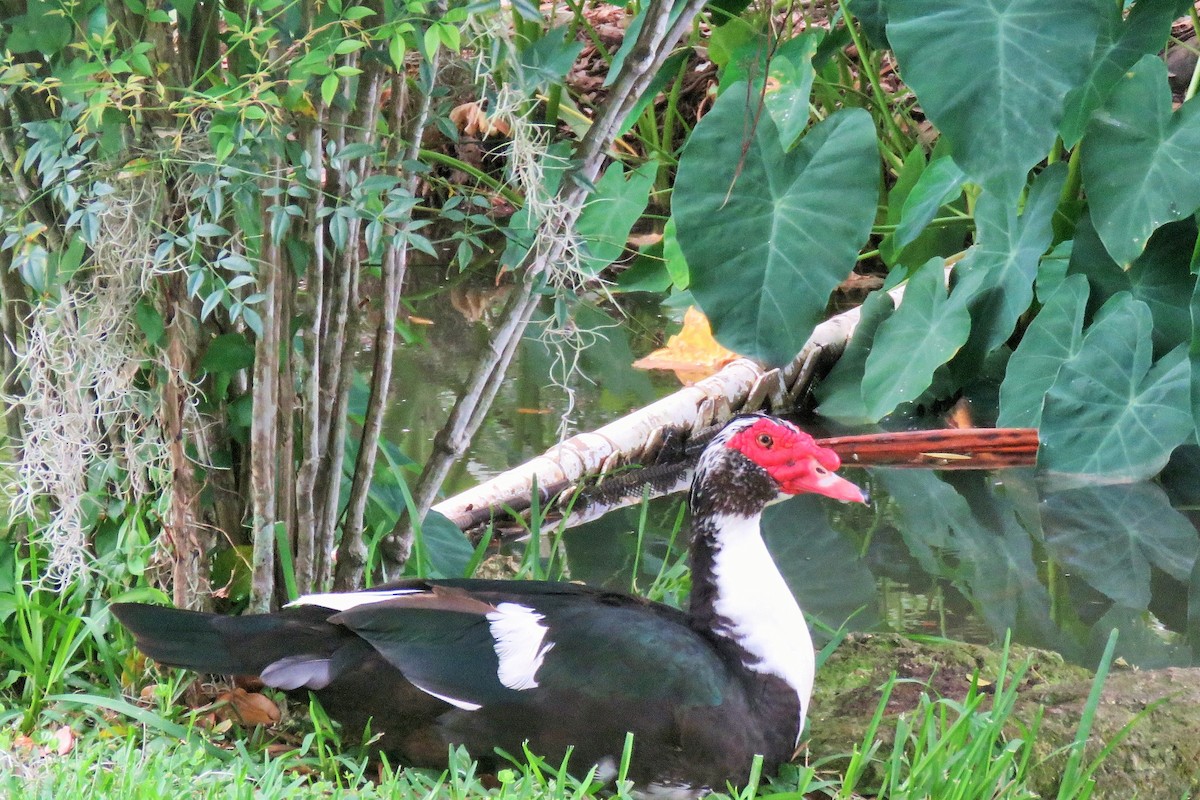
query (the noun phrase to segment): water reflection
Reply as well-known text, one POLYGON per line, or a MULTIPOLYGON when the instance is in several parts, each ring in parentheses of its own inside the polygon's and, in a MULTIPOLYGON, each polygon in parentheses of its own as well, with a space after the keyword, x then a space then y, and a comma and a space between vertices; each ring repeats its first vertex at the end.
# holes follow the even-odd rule
MULTIPOLYGON (((785 577, 816 626, 818 639, 843 626, 851 630, 893 630, 993 643, 1011 628, 1015 641, 1059 651, 1071 661, 1095 664, 1113 627, 1121 630, 1117 655, 1142 668, 1200 664, 1200 634, 1195 621, 1200 598, 1200 534, 1185 514, 1173 508, 1164 485, 1149 483, 1057 490, 1047 488, 1032 469, 996 473, 874 469, 850 476, 871 486, 872 509, 841 507, 813 497, 798 497, 767 510, 763 531, 785 577)), ((623 511, 568 534, 566 539, 573 577, 627 587, 632 579, 637 509, 623 511)), ((651 532, 644 539, 661 553, 662 532, 651 532)), ((643 564, 641 582, 651 579, 643 564)))
MULTIPOLYGON (((785 576, 822 635, 844 626, 852 630, 890 629, 983 642, 999 640, 1011 628, 1016 641, 1056 650, 1074 662, 1096 662, 1112 627, 1120 630, 1118 655, 1138 666, 1200 665, 1200 540, 1195 523, 1200 502, 1200 447, 1181 448, 1157 482, 1057 489, 1029 469, 984 473, 884 469, 850 472, 850 478, 867 484, 874 502, 870 508, 844 507, 813 498, 796 498, 768 510, 763 530, 785 576)), ((386 432, 417 464, 428 458, 432 438, 488 336, 486 300, 452 303, 433 295, 413 307, 434 323, 425 332, 431 343, 400 347, 386 432)), ((679 497, 654 502, 641 526, 641 509, 624 509, 568 532, 564 538, 571 579, 625 588, 652 589, 677 602, 688 590, 678 579, 688 531, 677 529, 679 497)), ((553 443, 560 414, 567 408, 567 393, 546 383, 555 363, 553 353, 532 337, 525 341, 488 422, 448 483, 446 493, 459 491, 542 452, 553 443)), ((585 322, 604 332, 582 355, 580 371, 572 414, 576 430, 591 430, 676 388, 672 378, 654 379, 629 367, 633 360, 661 343, 653 338, 662 327, 656 304, 628 302, 623 324, 596 308, 585 322)))

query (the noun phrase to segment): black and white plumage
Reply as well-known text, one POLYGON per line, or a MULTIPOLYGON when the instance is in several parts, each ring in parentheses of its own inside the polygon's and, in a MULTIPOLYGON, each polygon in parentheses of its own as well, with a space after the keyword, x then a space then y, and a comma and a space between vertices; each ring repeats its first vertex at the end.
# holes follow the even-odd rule
POLYGON ((275 614, 230 617, 135 604, 114 605, 114 613, 134 634, 141 650, 161 663, 211 673, 260 675, 265 684, 296 693, 314 692, 328 712, 351 732, 369 728, 382 736, 376 746, 402 763, 431 766, 445 764, 448 743, 462 745, 486 767, 497 763, 495 752, 521 753, 522 744, 553 761, 571 746, 575 768, 619 763, 627 730, 635 734, 631 776, 647 795, 682 797, 746 780, 755 754, 771 772, 792 756, 803 726, 814 673, 813 649, 804 618, 763 543, 758 526, 764 506, 786 495, 812 492, 847 501, 864 501, 861 490, 835 473, 839 458, 785 421, 759 415, 735 419, 707 446, 699 462, 691 493, 693 589, 688 613, 628 595, 575 584, 480 580, 409 580, 362 592, 306 596, 275 614))

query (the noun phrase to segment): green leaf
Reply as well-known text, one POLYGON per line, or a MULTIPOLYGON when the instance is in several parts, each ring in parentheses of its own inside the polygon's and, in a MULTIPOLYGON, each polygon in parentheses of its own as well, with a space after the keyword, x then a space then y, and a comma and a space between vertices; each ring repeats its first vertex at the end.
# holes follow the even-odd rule
POLYGON ((1067 174, 1067 166, 1061 162, 1047 168, 1036 178, 1019 218, 1016 205, 986 190, 980 197, 976 207, 977 243, 956 269, 957 282, 954 292, 968 300, 972 319, 971 337, 961 357, 968 369, 1007 339, 1033 300, 1033 285, 1041 258, 1053 240, 1052 220, 1067 174))
POLYGON ((1048 494, 1042 502, 1042 525, 1047 549, 1069 572, 1080 575, 1090 585, 1122 606, 1144 610, 1150 601, 1151 563, 1178 580, 1187 581, 1200 550, 1200 539, 1195 528, 1186 517, 1174 509, 1162 488, 1149 482, 1121 486, 1086 487, 1048 494))
POLYGON ((33 52, 40 52, 49 55, 57 54, 71 41, 73 32, 72 23, 64 13, 60 4, 49 0, 29 0, 23 4, 26 13, 5 20, 6 26, 11 26, 11 32, 4 42, 4 48, 15 54, 33 52))
POLYGON ((893 315, 880 325, 866 363, 861 390, 868 419, 878 420, 896 408, 900 403, 916 399, 931 385, 935 370, 950 360, 967 339, 970 329, 970 317, 965 303, 953 296, 947 298, 943 259, 934 258, 921 267, 909 279, 902 303, 893 315))
POLYGON ((165 329, 165 324, 159 312, 149 300, 142 298, 137 303, 135 309, 135 319, 139 328, 145 336, 150 345, 157 345, 164 335, 165 329))
POLYGON ((893 245, 898 252, 917 238, 942 207, 952 202, 961 195, 966 176, 950 156, 933 160, 922 173, 904 200, 899 222, 893 235, 894 239, 893 245))
POLYGON ((338 56, 346 55, 357 51, 365 47, 365 42, 357 39, 345 39, 338 42, 334 48, 334 54, 338 56))
POLYGON ((200 363, 201 368, 210 373, 229 373, 252 367, 254 362, 254 348, 241 334, 233 333, 218 336, 210 343, 200 363))
POLYGON ((747 50, 746 45, 754 45, 762 41, 762 34, 748 21, 739 17, 734 17, 712 31, 708 44, 708 57, 722 72, 723 78, 738 52, 752 53, 753 49, 747 50))
POLYGON ((197 237, 203 238, 220 237, 227 237, 231 234, 225 227, 215 223, 207 222, 195 225, 193 231, 197 237))
POLYGON ((1176 12, 1171 3, 1151 0, 1141 0, 1134 4, 1126 19, 1122 19, 1122 10, 1119 4, 1108 4, 1101 20, 1098 40, 1088 76, 1083 84, 1073 89, 1066 97, 1064 117, 1060 127, 1060 134, 1066 147, 1073 147, 1083 135, 1087 124, 1095 110, 1103 105, 1114 88, 1125 74, 1143 55, 1159 52, 1165 45, 1176 12))
MULTIPOLYGON (((758 104, 760 97, 777 125, 783 150, 789 150, 807 126, 810 117, 809 102, 814 77, 813 56, 825 35, 824 31, 814 30, 787 39, 775 49, 771 47, 766 36, 753 31, 752 37, 736 48, 731 56, 731 61, 721 72, 721 91, 740 83, 739 90, 747 93, 746 104, 758 104), (771 84, 765 89, 761 76, 768 68, 771 84)), ((717 29, 725 37, 747 23, 731 22, 717 29)))
POLYGON ((810 117, 809 102, 814 76, 812 61, 818 45, 825 35, 823 31, 809 31, 788 39, 778 47, 770 63, 770 76, 775 82, 775 88, 768 90, 765 96, 766 107, 776 124, 783 149, 790 150, 807 126, 810 117))
POLYGON ((984 3, 977 0, 892 0, 887 3, 887 35, 895 51, 904 80, 914 90, 925 113, 950 140, 953 157, 970 177, 1011 202, 1023 186, 1029 169, 1045 157, 1055 139, 1065 94, 1084 79, 1092 55, 1104 0, 990 0, 984 3))
POLYGON ((335 74, 329 74, 322 80, 320 92, 323 103, 327 106, 331 104, 338 89, 339 83, 339 77, 335 74))
POLYGON ((671 216, 664 227, 663 238, 663 253, 666 269, 674 286, 680 290, 686 290, 690 283, 690 270, 677 239, 675 219, 671 216))
POLYGON ((867 358, 872 350, 875 336, 879 327, 895 311, 890 293, 878 291, 869 294, 860 308, 860 319, 852 337, 831 371, 817 386, 815 392, 820 402, 817 412, 825 417, 847 423, 863 423, 872 421, 864 402, 861 386, 867 358))
POLYGON ((422 521, 421 529, 430 563, 436 573, 435 577, 462 577, 474 553, 474 549, 466 535, 445 516, 435 511, 429 511, 422 521))
POLYGON ((581 254, 584 267, 589 274, 595 275, 618 259, 625 250, 626 241, 633 226, 645 211, 658 167, 657 161, 648 161, 640 166, 627 177, 620 162, 613 162, 596 183, 596 190, 589 199, 578 219, 576 230, 587 245, 587 254, 581 254))
POLYGON ((406 43, 404 37, 400 34, 395 34, 390 38, 388 49, 390 59, 393 67, 397 71, 402 73, 405 69, 405 61, 406 43))
POLYGON ((541 37, 522 49, 519 58, 520 64, 519 83, 525 91, 532 92, 562 81, 571 69, 585 45, 573 38, 568 27, 564 26, 548 31, 541 37))
POLYGON ((1184 441, 1194 429, 1190 403, 1190 370, 1185 346, 1180 346, 1152 365, 1151 316, 1148 306, 1123 292, 1109 299, 1086 334, 1078 353, 1063 364, 1046 396, 1042 417, 1042 446, 1038 464, 1047 471, 1063 477, 1065 484, 1138 481, 1151 477, 1165 465, 1173 449, 1184 441))
POLYGON ((1093 117, 1083 144, 1082 173, 1096 230, 1114 260, 1125 267, 1141 253, 1154 229, 1192 214, 1200 205, 1200 182, 1196 178, 1195 154, 1200 151, 1200 102, 1191 100, 1174 113, 1165 64, 1155 55, 1143 57, 1132 69, 1126 72, 1103 109, 1093 117))
POLYGON ((1019 345, 1009 361, 1000 392, 1000 409, 997 426, 1039 427, 1043 401, 1062 364, 1079 352, 1083 337, 1082 332, 1088 296, 1088 282, 1082 275, 1071 275, 1062 281, 1025 332, 1019 345))
POLYGON ((425 31, 422 39, 424 47, 423 54, 427 60, 431 60, 436 53, 441 44, 441 38, 437 25, 431 25, 425 31))
POLYGON ((874 218, 878 195, 879 161, 874 126, 868 113, 860 109, 842 109, 813 127, 791 152, 784 153, 771 115, 759 115, 757 127, 750 124, 754 113, 745 107, 746 87, 739 83, 724 93, 694 130, 683 155, 672 200, 678 238, 690 269, 691 291, 712 324, 716 336, 727 348, 774 363, 785 363, 796 354, 823 313, 830 293, 850 272, 874 218))
POLYGON ((1196 276, 1189 271, 1189 265, 1197 240, 1197 228, 1195 218, 1189 217, 1181 221, 1163 226, 1152 235, 1145 250, 1133 263, 1127 273, 1130 290, 1134 297, 1146 303, 1153 316, 1153 342, 1157 352, 1165 352, 1182 343, 1191 343, 1193 331, 1189 305, 1196 283, 1196 276))
POLYGON ((441 41, 452 53, 457 53, 461 48, 461 35, 459 30, 456 26, 442 22, 434 23, 441 41))
POLYGON ((846 4, 850 11, 858 21, 871 46, 880 50, 891 48, 887 35, 886 27, 888 21, 886 0, 847 0, 846 4))

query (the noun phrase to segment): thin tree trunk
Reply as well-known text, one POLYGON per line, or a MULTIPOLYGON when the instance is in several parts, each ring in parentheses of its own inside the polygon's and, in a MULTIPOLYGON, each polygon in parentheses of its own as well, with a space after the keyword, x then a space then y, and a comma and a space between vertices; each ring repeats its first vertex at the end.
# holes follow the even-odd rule
MULTIPOLYGON (((277 426, 281 333, 288 321, 281 319, 282 266, 278 245, 267 235, 258 286, 265 297, 261 310, 263 329, 256 342, 252 394, 253 410, 250 441, 251 467, 252 549, 250 611, 261 613, 270 610, 275 592, 275 526, 277 519, 277 426)), ((274 164, 272 182, 278 186, 279 164, 274 164)))
MULTIPOLYGON (((313 260, 308 270, 309 321, 302 334, 304 346, 302 375, 304 396, 300 408, 301 463, 298 470, 296 490, 297 504, 296 560, 297 586, 301 593, 316 592, 324 554, 333 548, 332 538, 325 530, 318 531, 318 490, 318 480, 323 441, 321 400, 324 375, 321 368, 324 343, 322 332, 327 317, 326 284, 325 234, 320 212, 324 205, 323 186, 316 174, 313 181, 315 193, 309 212, 308 227, 313 249, 313 260)), ((323 150, 325 109, 322 103, 316 109, 317 118, 308 135, 308 150, 313 164, 320 164, 323 150)))
MULTIPOLYGON (((335 590, 352 590, 362 585, 368 552, 363 537, 363 523, 390 386, 394 359, 397 315, 410 251, 407 240, 395 238, 396 230, 390 226, 392 239, 387 247, 383 261, 383 304, 381 318, 376 331, 372 383, 340 547, 334 583, 335 590)), ((429 119, 432 102, 432 85, 422 90, 420 107, 410 133, 410 142, 400 163, 416 160, 429 119)), ((397 74, 393 79, 400 86, 394 86, 391 101, 391 129, 396 136, 402 129, 403 114, 408 95, 405 75, 397 74)), ((419 186, 420 175, 409 175, 406 189, 414 196, 419 186)), ((434 56, 429 75, 436 75, 440 52, 434 56)))
MULTIPOLYGON (((12 259, 10 249, 0 252, 0 338, 0 383, 0 396, 8 398, 18 398, 25 394, 17 373, 18 359, 17 355, 22 345, 30 312, 29 305, 24 298, 24 287, 18 275, 11 267, 12 259)), ((9 448, 19 463, 24 435, 24 427, 22 417, 6 404, 4 411, 9 448)))
POLYGON ((184 273, 174 272, 163 277, 165 334, 167 367, 161 393, 161 416, 171 469, 171 500, 169 513, 164 521, 164 532, 172 545, 172 588, 174 605, 181 608, 201 608, 209 597, 207 556, 208 550, 201 535, 196 503, 199 493, 194 474, 195 465, 184 449, 188 438, 185 421, 189 393, 185 385, 192 372, 191 355, 194 351, 192 327, 184 273))

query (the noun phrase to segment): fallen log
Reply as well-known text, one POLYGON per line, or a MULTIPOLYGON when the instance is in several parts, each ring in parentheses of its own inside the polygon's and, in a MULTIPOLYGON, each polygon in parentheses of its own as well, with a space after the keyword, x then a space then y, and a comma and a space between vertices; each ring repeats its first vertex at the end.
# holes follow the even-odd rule
MULTIPOLYGON (((616 508, 640 502, 648 489, 651 497, 685 490, 698 453, 717 430, 735 414, 763 410, 786 416, 804 405, 812 387, 834 364, 857 327, 861 311, 856 307, 819 324, 794 360, 781 369, 768 369, 750 359, 738 359, 714 374, 592 432, 577 434, 525 463, 433 506, 462 530, 476 536, 492 522, 529 512, 536 486, 540 509, 550 509, 548 520, 578 524, 616 508)), ((956 469, 974 469, 1032 465, 1036 461, 1037 432, 1029 429, 956 429, 839 437, 821 440, 848 464, 956 469)), ((903 295, 903 285, 889 292, 896 303, 903 295)), ((527 521, 510 520, 514 530, 526 529, 527 521)))

